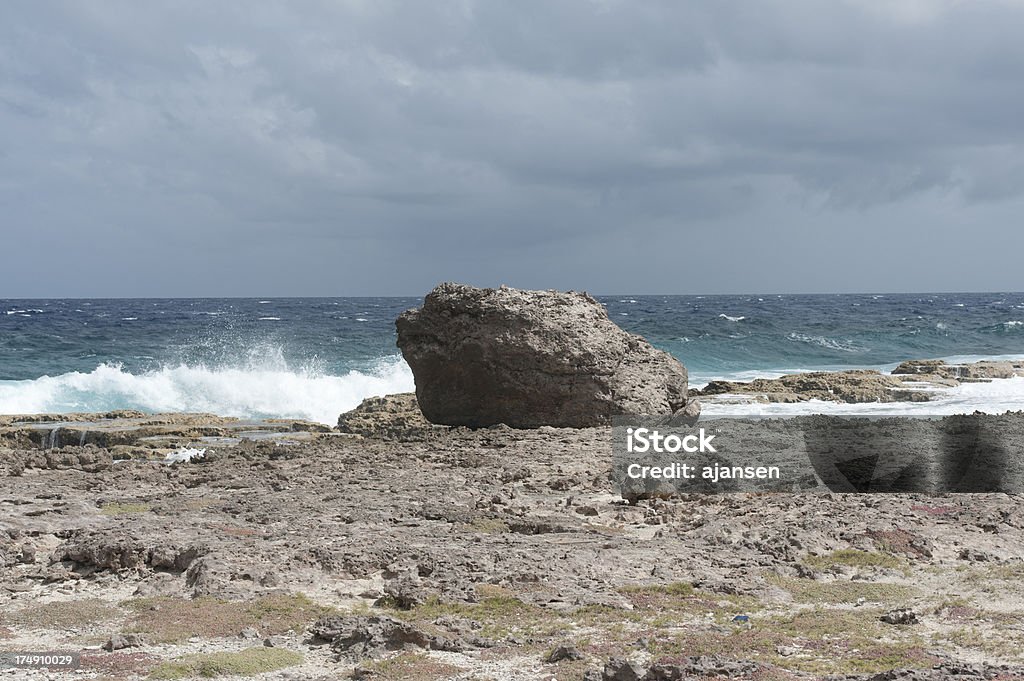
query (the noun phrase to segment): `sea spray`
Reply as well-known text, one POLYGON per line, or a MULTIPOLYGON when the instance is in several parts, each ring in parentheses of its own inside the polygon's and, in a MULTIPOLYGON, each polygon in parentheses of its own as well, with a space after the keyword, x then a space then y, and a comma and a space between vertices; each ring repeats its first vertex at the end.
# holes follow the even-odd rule
MULTIPOLYGON (((89 372, 72 372, 53 377, 45 376, 35 380, 0 381, 0 413, 44 413, 99 412, 117 409, 136 409, 148 412, 204 412, 246 418, 299 418, 334 425, 339 414, 356 406, 366 397, 414 390, 413 378, 407 366, 398 356, 382 360, 367 371, 350 371, 339 376, 305 370, 222 368, 180 365, 134 374, 115 364, 102 364, 89 372)), ((56 442, 56 429, 48 439, 56 442)))

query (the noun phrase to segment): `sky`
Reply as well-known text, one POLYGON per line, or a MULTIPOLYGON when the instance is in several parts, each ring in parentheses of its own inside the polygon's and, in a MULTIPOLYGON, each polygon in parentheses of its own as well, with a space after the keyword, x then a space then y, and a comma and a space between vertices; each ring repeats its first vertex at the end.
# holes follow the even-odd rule
POLYGON ((441 281, 624 293, 1020 291, 1024 235, 1024 2, 1013 0, 701 0, 517 0, 176 2, 7 0, 0 4, 0 297, 98 297, 421 295, 441 281))

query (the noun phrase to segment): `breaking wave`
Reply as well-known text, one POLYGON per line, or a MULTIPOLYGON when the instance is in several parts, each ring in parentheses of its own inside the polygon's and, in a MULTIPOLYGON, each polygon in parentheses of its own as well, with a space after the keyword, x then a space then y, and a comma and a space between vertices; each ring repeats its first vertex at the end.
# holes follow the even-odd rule
POLYGON ((238 368, 180 364, 138 373, 130 373, 118 364, 101 364, 88 373, 74 372, 28 380, 0 380, 0 413, 13 414, 44 413, 97 412, 117 409, 136 409, 148 412, 204 412, 244 418, 299 418, 334 425, 339 414, 356 406, 366 397, 414 390, 412 372, 399 356, 384 358, 364 371, 351 370, 343 375, 328 375, 313 368, 291 369, 282 363, 238 368))

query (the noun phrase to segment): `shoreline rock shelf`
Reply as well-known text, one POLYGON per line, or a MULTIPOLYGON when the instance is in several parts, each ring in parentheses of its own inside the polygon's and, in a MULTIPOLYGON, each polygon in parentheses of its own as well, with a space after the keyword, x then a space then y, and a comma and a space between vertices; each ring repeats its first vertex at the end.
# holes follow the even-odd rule
POLYGON ((982 382, 1024 376, 1024 361, 981 361, 968 364, 952 365, 940 360, 912 360, 901 363, 890 375, 873 370, 856 370, 798 373, 770 379, 764 378, 748 382, 712 381, 702 389, 693 390, 694 394, 707 401, 726 395, 745 395, 759 401, 785 403, 819 400, 850 403, 928 402, 945 390, 970 382, 982 382))

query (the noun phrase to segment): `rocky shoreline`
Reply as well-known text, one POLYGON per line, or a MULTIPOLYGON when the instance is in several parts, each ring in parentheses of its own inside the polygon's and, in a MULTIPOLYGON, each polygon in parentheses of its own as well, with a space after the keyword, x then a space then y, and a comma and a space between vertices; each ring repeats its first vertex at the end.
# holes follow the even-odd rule
MULTIPOLYGON (((1024 509, 1013 494, 837 494, 817 463, 807 473, 813 494, 758 487, 745 493, 698 494, 615 487, 612 443, 614 418, 622 414, 656 413, 690 428, 701 412, 681 362, 612 324, 601 305, 587 294, 486 289, 444 283, 398 320, 398 343, 415 374, 417 393, 371 398, 339 418, 336 428, 290 419, 243 420, 206 414, 107 413, 0 417, 0 664, 19 651, 79 653, 80 670, 0 670, 4 678, 181 679, 227 676, 278 679, 671 681, 713 677, 772 680, 1024 679, 1024 509)), ((961 451, 983 450, 984 489, 1017 489, 1024 428, 1024 412, 929 423, 907 419, 872 423, 869 476, 858 452, 842 472, 858 491, 909 479, 962 479, 961 451), (895 452, 913 456, 891 472, 895 452)), ((985 362, 959 367, 923 360, 905 363, 890 375, 864 371, 802 374, 748 383, 712 383, 698 393, 705 402, 740 395, 758 401, 915 402, 966 381, 1001 380, 1024 375, 1024 363, 985 362)), ((844 428, 809 417, 752 422, 716 418, 716 432, 745 433, 747 456, 775 451, 837 468, 844 428)))
POLYGON ((741 395, 760 402, 790 403, 817 400, 855 404, 862 403, 927 402, 933 400, 947 390, 965 383, 987 382, 1024 376, 1024 361, 981 361, 964 364, 948 364, 942 360, 915 360, 901 363, 889 375, 873 370, 854 370, 831 372, 812 372, 793 374, 771 379, 758 379, 748 382, 713 381, 702 389, 690 391, 706 402, 723 396, 741 395))
MULTIPOLYGON (((83 653, 83 672, 51 672, 47 678, 193 678, 209 671, 285 679, 677 679, 716 676, 757 679, 1024 678, 1019 655, 1024 639, 1024 514, 1017 494, 943 495, 734 494, 625 501, 610 491, 610 428, 473 429, 432 425, 421 417, 411 396, 370 399, 338 421, 343 432, 300 422, 255 423, 202 415, 113 414, 2 418, 0 443, 0 650, 71 650, 83 653), (205 447, 205 455, 168 465, 166 454, 179 447, 205 447)), ((40 678, 38 672, 8 671, 6 678, 40 678)), ((1002 416, 1024 430, 1024 414, 1002 416)))

